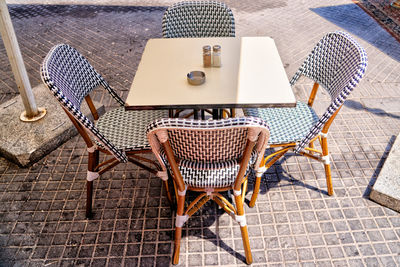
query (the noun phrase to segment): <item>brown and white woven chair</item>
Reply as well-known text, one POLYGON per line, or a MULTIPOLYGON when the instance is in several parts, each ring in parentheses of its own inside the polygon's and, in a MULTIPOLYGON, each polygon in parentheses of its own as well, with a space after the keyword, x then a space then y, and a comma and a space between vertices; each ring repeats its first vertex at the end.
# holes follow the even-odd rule
MULTIPOLYGON (((163 38, 190 38, 213 37, 235 37, 235 22, 233 14, 230 8, 224 3, 213 1, 184 1, 173 4, 169 7, 164 14, 162 22, 162 30, 163 38)), ((222 117, 225 115, 229 117, 235 117, 235 109, 225 109, 223 110, 213 109, 213 117, 222 117)), ((174 114, 173 114, 172 110, 170 115, 177 117, 184 110, 176 110, 174 114)), ((194 110, 194 118, 198 118, 198 110, 194 110)), ((204 120, 204 111, 211 113, 209 110, 201 110, 202 117, 204 120)))
POLYGON ((164 181, 171 175, 174 183, 177 201, 177 207, 175 229, 175 246, 173 264, 178 264, 182 227, 187 220, 209 200, 213 200, 229 214, 240 225, 247 264, 251 263, 252 259, 243 205, 247 186, 247 175, 252 168, 257 169, 263 157, 269 136, 268 127, 264 121, 258 118, 244 117, 219 120, 209 120, 163 119, 157 120, 148 126, 147 133, 151 147, 163 170, 159 175, 164 181), (196 199, 185 208, 185 198, 187 190, 196 191, 200 193, 196 199), (236 207, 229 202, 220 192, 233 189, 236 207))
POLYGON ((300 76, 304 76, 315 82, 307 104, 298 100, 296 108, 270 108, 244 109, 245 116, 252 116, 264 119, 269 124, 271 135, 269 142, 270 148, 280 148, 265 158, 262 163, 263 166, 257 174, 250 206, 254 206, 259 190, 262 174, 287 152, 292 151, 297 154, 322 162, 325 169, 328 195, 333 195, 333 190, 327 140, 329 128, 346 99, 362 78, 366 70, 367 64, 367 56, 363 48, 347 33, 339 31, 326 34, 317 44, 290 81, 292 86, 297 82, 300 76), (322 116, 318 116, 312 107, 319 85, 326 91, 331 98, 331 102, 322 116), (314 143, 318 139, 322 150, 314 149, 314 143))
MULTIPOLYGON (((159 167, 157 163, 141 156, 140 153, 152 153, 147 141, 146 128, 148 124, 158 118, 168 117, 168 112, 163 110, 155 111, 125 111, 124 102, 102 77, 77 50, 66 44, 60 44, 53 47, 45 58, 41 67, 41 76, 44 83, 54 95, 85 141, 89 156, 87 178, 87 193, 86 216, 90 218, 92 209, 93 180, 97 178, 103 173, 122 162, 131 162, 153 173, 157 173, 159 167), (100 117, 89 95, 98 86, 103 86, 120 106, 109 111, 100 117), (94 118, 94 123, 81 112, 81 103, 85 99, 94 118), (99 164, 99 151, 113 157, 99 164), (154 165, 149 168, 148 164, 154 165)), ((167 186, 167 194, 171 201, 167 186)))

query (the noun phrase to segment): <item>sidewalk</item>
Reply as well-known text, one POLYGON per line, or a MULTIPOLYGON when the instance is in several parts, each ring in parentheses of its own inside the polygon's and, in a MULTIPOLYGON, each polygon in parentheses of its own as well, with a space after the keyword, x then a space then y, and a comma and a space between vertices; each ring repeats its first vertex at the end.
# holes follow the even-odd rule
MULTIPOLYGON (((230 0, 226 4, 233 8, 238 36, 252 36, 267 35, 274 38, 289 78, 291 77, 316 43, 326 32, 340 30, 348 31, 365 49, 369 58, 367 73, 339 114, 330 129, 330 147, 335 196, 327 197, 323 165, 301 157, 288 157, 269 170, 255 208, 246 208, 254 266, 397 266, 400 261, 400 215, 369 200, 368 194, 400 129, 400 44, 361 9, 350 0, 317 1, 284 1, 270 0, 238 1, 230 0)), ((87 154, 83 140, 76 136, 30 168, 22 169, 0 158, 0 266, 78 266, 168 266, 171 260, 173 245, 173 226, 172 215, 159 179, 131 165, 121 165, 95 182, 95 218, 89 221, 84 218, 87 154)), ((9 9, 32 86, 40 84, 39 67, 45 55, 54 44, 67 43, 77 48, 125 99, 147 39, 161 37, 161 19, 166 6, 173 1, 129 1, 133 6, 113 6, 75 5, 57 6, 35 5, 10 5, 9 9)), ((239 227, 226 215, 210 204, 201 211, 203 216, 193 216, 183 234, 180 266, 245 266, 239 227)), ((0 104, 15 96, 17 91, 2 41, 0 41, 0 104)), ((304 100, 313 86, 306 80, 302 80, 293 88, 297 98, 304 100)), ((100 90, 95 92, 94 99, 102 102, 110 109, 109 95, 100 90)), ((316 97, 323 100, 318 110, 327 102, 327 96, 320 92, 316 97)), ((29 0, 18 1, 12 3, 34 3, 29 0)))

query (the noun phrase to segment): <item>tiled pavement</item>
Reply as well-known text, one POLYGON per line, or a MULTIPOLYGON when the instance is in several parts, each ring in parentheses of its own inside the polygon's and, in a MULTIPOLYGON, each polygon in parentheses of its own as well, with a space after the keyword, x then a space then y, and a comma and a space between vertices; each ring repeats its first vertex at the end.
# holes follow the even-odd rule
MULTIPOLYGON (((255 266, 398 266, 400 262, 400 215, 369 200, 368 194, 400 129, 400 44, 357 6, 348 0, 320 1, 291 1, 257 0, 253 1, 226 1, 234 10, 238 35, 269 35, 275 39, 288 75, 292 75, 314 45, 326 32, 339 29, 349 32, 364 46, 369 57, 369 67, 366 75, 334 122, 329 135, 335 196, 328 197, 326 193, 323 165, 300 157, 287 157, 269 170, 262 185, 262 191, 255 208, 246 210, 255 266)), ((84 142, 79 137, 75 137, 29 168, 22 169, 0 158, 0 266, 74 266, 78 265, 109 266, 168 266, 171 260, 173 230, 172 215, 159 179, 131 165, 121 165, 101 177, 95 184, 95 218, 86 221, 84 214, 86 165, 87 160, 84 142)), ((27 69, 33 86, 40 83, 39 66, 43 58, 52 45, 62 42, 71 44, 83 53, 122 96, 126 96, 147 38, 160 37, 161 16, 166 7, 34 6, 11 6, 10 11, 27 69)), ((245 265, 239 227, 228 217, 211 204, 187 222, 182 243, 180 266, 245 265)), ((0 103, 16 95, 17 91, 5 55, 4 45, 0 42, 0 103)), ((311 85, 304 79, 293 89, 299 99, 305 99, 311 85)), ((108 95, 96 90, 95 99, 102 101, 110 108, 108 95)), ((322 102, 326 104, 326 95, 321 93, 317 96, 322 102)))

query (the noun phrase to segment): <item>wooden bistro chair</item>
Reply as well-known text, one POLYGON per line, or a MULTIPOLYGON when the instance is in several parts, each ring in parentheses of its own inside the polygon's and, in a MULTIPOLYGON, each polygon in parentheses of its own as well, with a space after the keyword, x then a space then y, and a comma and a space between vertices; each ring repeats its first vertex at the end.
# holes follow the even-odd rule
MULTIPOLYGON (((162 22, 162 30, 163 38, 190 38, 213 37, 235 37, 235 23, 233 14, 230 8, 224 3, 213 1, 182 1, 174 4, 168 8, 164 14, 162 22)), ((213 114, 219 117, 227 116, 230 117, 234 117, 235 113, 234 109, 225 110, 216 110, 212 111, 220 114, 213 114)), ((171 116, 178 116, 184 110, 176 110, 174 115, 171 109, 171 116)), ((196 119, 198 116, 197 110, 195 110, 194 115, 196 119)), ((204 118, 204 110, 201 110, 203 120, 204 118)), ((206 112, 211 113, 211 111, 206 110, 206 112)), ((186 116, 191 116, 193 113, 192 113, 186 116)))
POLYGON ((54 95, 85 141, 89 155, 87 177, 87 193, 86 216, 91 218, 93 187, 93 180, 103 173, 122 162, 131 162, 153 173, 159 170, 158 164, 138 154, 151 152, 145 132, 148 124, 158 118, 168 117, 168 111, 125 111, 124 102, 102 77, 76 49, 66 44, 60 44, 53 47, 45 58, 41 67, 41 76, 44 83, 54 95), (89 95, 92 90, 101 85, 120 106, 115 109, 108 111, 100 117, 89 95), (85 99, 94 118, 94 123, 81 112, 81 103, 85 99), (113 157, 99 164, 99 151, 113 157), (152 164, 151 168, 143 163, 152 164))
POLYGON ((302 75, 307 77, 315 82, 307 104, 298 100, 296 108, 260 108, 244 110, 245 115, 259 117, 267 121, 270 128, 271 136, 269 140, 269 147, 279 149, 267 156, 262 162, 262 167, 257 174, 250 206, 254 206, 259 190, 262 174, 288 151, 293 151, 298 154, 323 162, 325 169, 328 195, 333 195, 331 176, 330 161, 327 142, 327 134, 330 126, 339 111, 345 100, 364 75, 367 65, 367 57, 364 49, 348 34, 340 31, 327 34, 320 40, 290 81, 292 87, 302 75), (328 93, 331 99, 331 103, 320 118, 312 107, 319 84, 328 93), (318 139, 322 150, 314 149, 314 143, 318 139))
POLYGON ((249 242, 243 204, 247 186, 247 175, 253 166, 257 169, 263 157, 269 135, 268 125, 260 118, 241 117, 243 118, 232 118, 221 120, 191 120, 176 118, 157 120, 149 126, 147 132, 150 144, 155 155, 162 167, 163 172, 159 172, 160 178, 167 177, 170 172, 174 183, 177 202, 177 207, 175 229, 175 246, 173 260, 173 264, 178 264, 179 256, 182 227, 187 220, 209 200, 213 200, 229 214, 240 225, 247 264, 252 263, 252 257, 249 242), (197 198, 185 208, 185 198, 187 190, 200 192, 197 198), (233 189, 235 201, 235 207, 219 192, 227 191, 233 189))

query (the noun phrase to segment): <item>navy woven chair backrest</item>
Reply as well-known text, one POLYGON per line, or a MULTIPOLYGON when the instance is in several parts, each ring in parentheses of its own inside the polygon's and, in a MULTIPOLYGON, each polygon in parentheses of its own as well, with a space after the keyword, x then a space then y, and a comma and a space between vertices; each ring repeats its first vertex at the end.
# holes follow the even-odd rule
POLYGON ((162 26, 163 38, 204 37, 235 37, 235 25, 233 13, 230 8, 226 6, 226 4, 214 1, 187 1, 174 4, 167 9, 163 17, 162 26))
POLYGON ((120 105, 124 105, 124 103, 118 95, 114 92, 103 78, 76 49, 66 44, 60 44, 53 47, 48 54, 43 63, 42 73, 45 70, 44 77, 50 78, 53 83, 57 85, 57 89, 62 92, 65 97, 69 99, 74 106, 79 109, 84 97, 88 95, 93 89, 100 85, 102 85, 113 97, 120 105))
POLYGON ((344 102, 353 89, 360 81, 365 73, 367 65, 367 56, 365 51, 349 34, 339 31, 327 34, 320 40, 302 65, 290 81, 291 85, 294 85, 301 75, 305 76, 320 84, 329 94, 332 102, 316 124, 312 128, 309 133, 296 148, 295 152, 301 151, 309 142, 313 138, 319 133, 324 125, 334 113, 344 102))
POLYGON ((243 156, 250 129, 253 129, 258 137, 258 144, 256 148, 262 155, 265 152, 260 148, 268 143, 269 129, 266 123, 262 119, 249 117, 243 117, 241 118, 233 118, 221 120, 202 120, 172 119, 163 119, 157 120, 150 125, 147 130, 150 141, 154 145, 154 139, 157 132, 165 130, 168 135, 168 139, 170 143, 175 156, 179 160, 186 160, 199 163, 220 163, 230 161, 237 161, 243 156))
POLYGON ((94 137, 117 158, 121 161, 126 162, 127 160, 125 153, 116 148, 107 138, 102 135, 92 121, 87 118, 81 111, 81 105, 84 98, 95 88, 100 85, 104 87, 120 105, 125 105, 122 100, 105 81, 102 77, 78 51, 69 45, 64 44, 60 44, 53 47, 46 56, 41 67, 41 76, 44 83, 52 92, 56 98, 67 112, 71 115, 94 137))

